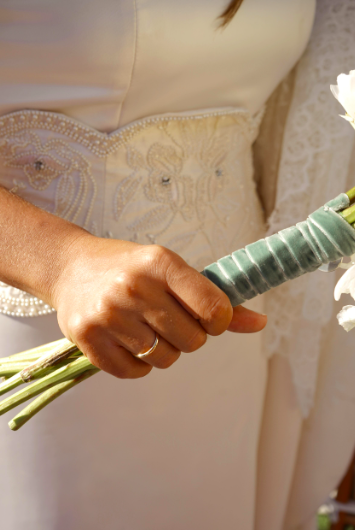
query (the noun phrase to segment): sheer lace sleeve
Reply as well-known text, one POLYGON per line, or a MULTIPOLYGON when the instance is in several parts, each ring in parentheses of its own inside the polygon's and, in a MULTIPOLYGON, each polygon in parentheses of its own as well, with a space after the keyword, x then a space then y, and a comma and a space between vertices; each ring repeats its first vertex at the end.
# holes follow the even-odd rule
MULTIPOLYGON (((269 217, 269 234, 307 218, 307 214, 347 188, 347 176, 351 167, 355 169, 352 154, 354 142, 354 132, 345 121, 337 116, 342 109, 330 93, 329 85, 334 83, 338 74, 355 68, 355 6, 350 0, 342 2, 324 0, 318 3, 314 28, 309 45, 297 66, 270 99, 255 152, 257 180, 266 212, 273 211, 269 217)), ((334 277, 330 274, 316 272, 278 287, 266 295, 269 323, 265 348, 268 355, 278 353, 287 357, 290 362, 301 410, 306 417, 312 407, 316 383, 322 330, 332 316, 334 277)))

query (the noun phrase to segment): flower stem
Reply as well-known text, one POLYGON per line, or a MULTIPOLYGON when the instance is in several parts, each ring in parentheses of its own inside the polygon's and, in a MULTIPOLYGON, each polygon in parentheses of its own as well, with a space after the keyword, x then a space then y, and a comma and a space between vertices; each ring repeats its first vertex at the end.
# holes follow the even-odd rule
POLYGON ((18 373, 14 375, 0 384, 0 396, 21 385, 24 383, 21 377, 19 371, 18 373))
MULTIPOLYGON (((97 370, 84 355, 78 359, 57 370, 50 374, 45 376, 12 395, 0 402, 0 416, 20 404, 50 388, 57 384, 77 377, 87 370, 97 370)), ((4 383, 0 387, 1 392, 3 385, 7 385, 12 379, 14 383, 21 384, 22 380, 20 374, 16 374, 15 376, 4 383), (21 382, 19 382, 15 379, 19 377, 21 382)))
POLYGON ((355 198, 355 187, 353 187, 353 188, 349 190, 346 194, 349 198, 350 202, 353 202, 355 198))
POLYGON ((99 371, 99 369, 94 369, 88 370, 75 378, 58 384, 42 393, 40 396, 35 399, 9 422, 9 426, 14 432, 20 428, 36 414, 52 401, 81 382, 87 379, 99 371))
POLYGON ((0 364, 0 376, 3 377, 8 377, 12 376, 16 374, 27 367, 28 367, 29 363, 25 362, 12 362, 14 363, 7 362, 9 363, 0 364))
MULTIPOLYGON (((22 373, 25 370, 29 368, 29 363, 22 362, 24 363, 5 363, 4 365, 0 364, 0 377, 10 377, 18 373, 23 381, 21 382, 27 382, 23 380, 22 373)), ((58 368, 65 366, 74 360, 76 358, 69 358, 55 364, 55 366, 44 367, 43 369, 37 371, 37 373, 33 375, 32 379, 36 379, 45 375, 52 372, 58 368)), ((2 394, 0 385, 0 395, 2 394)))
POLYGON ((43 374, 43 370, 51 366, 55 365, 73 355, 78 353, 79 351, 76 345, 66 340, 66 343, 57 348, 52 351, 46 353, 37 360, 24 368, 21 372, 21 377, 24 382, 28 382, 43 374))
POLYGON ((38 359, 46 353, 57 350, 66 344, 71 343, 65 338, 56 341, 33 348, 7 357, 0 358, 0 364, 3 364, 7 362, 30 362, 34 361, 38 359))
POLYGON ((338 213, 350 224, 354 223, 355 221, 355 204, 353 204, 353 205, 338 213))

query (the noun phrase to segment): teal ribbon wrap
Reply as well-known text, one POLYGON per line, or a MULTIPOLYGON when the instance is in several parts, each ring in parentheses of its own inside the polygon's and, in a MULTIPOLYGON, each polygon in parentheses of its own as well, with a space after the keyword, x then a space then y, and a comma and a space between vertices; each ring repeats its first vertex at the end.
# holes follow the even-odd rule
POLYGON ((289 280, 294 279, 306 273, 315 271, 321 266, 345 256, 350 256, 355 253, 355 230, 338 212, 348 207, 350 203, 347 194, 341 194, 310 215, 307 220, 253 243, 222 258, 205 268, 202 273, 226 293, 234 307, 239 305, 289 280))

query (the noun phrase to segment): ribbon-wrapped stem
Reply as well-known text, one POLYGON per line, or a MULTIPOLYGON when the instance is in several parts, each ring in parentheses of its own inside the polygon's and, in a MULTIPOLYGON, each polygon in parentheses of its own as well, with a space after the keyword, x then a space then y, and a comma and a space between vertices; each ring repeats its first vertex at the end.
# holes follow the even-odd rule
MULTIPOLYGON (((350 256, 355 253, 355 230, 339 212, 347 209, 351 211, 349 195, 343 193, 310 215, 307 220, 285 229, 273 235, 246 246, 208 266, 203 270, 203 274, 224 291, 230 299, 232 305, 236 306, 285 282, 317 269, 321 266, 337 260, 345 256, 350 256)), ((352 220, 352 212, 348 217, 352 220)))

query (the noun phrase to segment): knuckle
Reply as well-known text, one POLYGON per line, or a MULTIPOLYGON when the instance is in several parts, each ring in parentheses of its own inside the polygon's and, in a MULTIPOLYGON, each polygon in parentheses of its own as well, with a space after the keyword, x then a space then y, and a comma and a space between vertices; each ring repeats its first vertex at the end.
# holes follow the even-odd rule
POLYGON ((233 314, 233 310, 229 300, 226 295, 214 299, 208 306, 207 310, 204 316, 204 320, 214 328, 216 328, 217 334, 222 333, 228 326, 231 320, 233 314))
POLYGON ((175 262, 178 257, 175 253, 165 247, 158 245, 150 245, 147 249, 145 259, 146 257, 146 261, 145 265, 149 267, 150 270, 154 271, 154 273, 159 275, 162 270, 167 271, 170 267, 173 262, 175 262))
POLYGON ((87 341, 91 337, 97 333, 99 326, 96 316, 79 315, 75 315, 71 320, 69 324, 69 328, 72 336, 79 341, 87 341))
POLYGON ((207 335, 205 331, 201 330, 197 330, 186 342, 183 351, 187 353, 189 353, 195 351, 201 347, 205 344, 207 339, 207 335))
POLYGON ((158 308, 153 311, 151 311, 151 321, 154 325, 157 328, 164 329, 168 323, 171 323, 172 319, 167 310, 163 308, 158 308))
POLYGON ((123 271, 118 275, 116 277, 115 283, 119 291, 124 295, 131 298, 133 297, 135 298, 139 296, 141 289, 141 279, 139 274, 127 271, 123 271))
POLYGON ((155 261, 158 261, 164 259, 171 254, 171 251, 165 247, 160 245, 151 245, 149 249, 150 258, 155 261))
POLYGON ((98 324, 99 320, 102 325, 108 322, 114 313, 117 308, 117 304, 111 296, 103 296, 95 303, 95 313, 90 319, 91 322, 95 322, 98 324))

